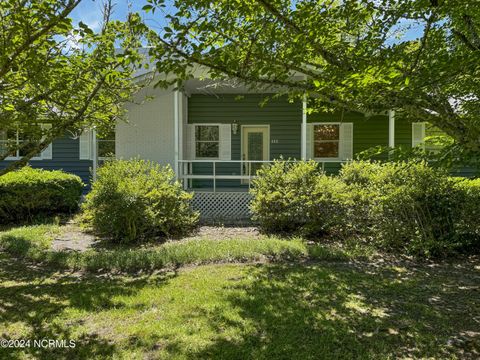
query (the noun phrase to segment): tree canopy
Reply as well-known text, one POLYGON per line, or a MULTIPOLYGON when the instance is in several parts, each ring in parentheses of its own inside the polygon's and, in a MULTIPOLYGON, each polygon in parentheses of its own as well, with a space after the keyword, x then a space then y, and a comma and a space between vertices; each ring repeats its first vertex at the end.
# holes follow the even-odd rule
POLYGON ((104 6, 102 30, 95 32, 82 22, 75 26, 69 16, 81 0, 5 0, 0 2, 0 133, 18 132, 27 134, 20 142, 4 140, 0 147, 0 161, 23 149, 21 158, 2 171, 0 175, 23 165, 56 138, 70 132, 75 136, 85 128, 95 126, 105 131, 114 124, 116 118, 123 113, 122 104, 128 101, 138 86, 132 81, 132 74, 142 63, 142 57, 137 50, 142 44, 144 27, 138 14, 131 14, 125 22, 111 20, 112 4, 107 1, 104 6), (48 128, 38 126, 44 123, 52 124, 48 128), (116 48, 122 48, 121 53, 116 48))
MULTIPOLYGON (((469 0, 214 0, 175 0, 173 4, 174 12, 166 15, 169 23, 159 32, 152 32, 149 37, 153 45, 152 55, 159 59, 158 68, 163 72, 176 74, 179 79, 189 79, 193 73, 192 63, 208 66, 212 78, 236 78, 253 87, 260 85, 279 88, 293 97, 307 94, 313 99, 312 108, 324 110, 339 108, 376 112, 391 109, 401 110, 403 115, 410 120, 430 122, 444 131, 455 140, 455 151, 461 151, 464 157, 478 156, 480 149, 480 62, 480 6, 469 0), (413 38, 406 36, 405 29, 416 27, 418 36, 413 38), (300 75, 300 79, 293 79, 294 74, 300 75)), ((148 0, 143 10, 164 16, 166 4, 164 0, 148 0)), ((172 81, 162 80, 159 85, 168 85, 172 81)))

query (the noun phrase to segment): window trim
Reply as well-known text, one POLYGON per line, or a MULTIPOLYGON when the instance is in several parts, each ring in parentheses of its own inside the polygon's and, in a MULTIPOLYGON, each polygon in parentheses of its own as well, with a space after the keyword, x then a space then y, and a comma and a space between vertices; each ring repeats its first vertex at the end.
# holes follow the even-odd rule
MULTIPOLYGON (((19 155, 20 153, 20 149, 17 149, 16 152, 17 155, 13 156, 9 156, 4 159, 4 161, 17 161, 22 159, 23 157, 19 155)), ((40 156, 36 156, 32 158, 28 160, 31 161, 52 160, 43 157, 43 153, 45 150, 41 151, 40 152, 40 156)), ((15 141, 18 147, 19 141, 19 131, 18 126, 15 131, 16 137, 15 141)), ((47 123, 43 123, 39 124, 42 128, 46 125, 50 125, 47 123)), ((48 146, 52 146, 51 142, 48 146)), ((8 137, 7 140, 8 142, 8 137)))
POLYGON ((309 124, 313 125, 312 126, 312 138, 311 142, 312 152, 312 159, 319 162, 337 161, 341 161, 341 153, 342 143, 341 128, 342 122, 314 122, 309 124), (317 125, 338 125, 339 127, 338 149, 338 156, 336 157, 315 157, 315 126, 317 125))
MULTIPOLYGON (((221 141, 220 136, 220 126, 224 124, 218 123, 195 123, 194 126, 193 133, 194 131, 193 137, 194 141, 193 146, 194 159, 197 160, 220 160, 220 145, 221 141), (196 130, 197 126, 217 126, 218 128, 218 142, 217 140, 218 146, 218 156, 216 157, 197 157, 196 148, 197 139, 196 138, 196 130)), ((210 142, 216 142, 214 141, 209 141, 210 142)), ((207 141, 203 141, 203 142, 207 142, 207 141)))

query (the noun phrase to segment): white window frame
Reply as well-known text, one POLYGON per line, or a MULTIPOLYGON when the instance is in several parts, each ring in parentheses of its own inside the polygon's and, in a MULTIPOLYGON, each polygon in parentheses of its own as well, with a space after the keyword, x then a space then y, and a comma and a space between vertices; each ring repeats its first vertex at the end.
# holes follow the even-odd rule
MULTIPOLYGON (((195 123, 194 126, 194 132, 193 137, 194 141, 193 148, 194 159, 199 160, 220 160, 220 145, 221 141, 220 136, 220 129, 221 123, 198 123, 200 124, 195 123), (195 130, 200 126, 217 126, 218 128, 218 156, 216 157, 197 157, 196 149, 196 145, 197 141, 196 136, 197 131, 195 130)), ((215 142, 213 141, 207 141, 210 142, 215 142)), ((200 141, 203 142, 207 142, 205 141, 200 141)))
POLYGON ((312 138, 310 146, 312 146, 312 158, 316 161, 322 162, 327 161, 341 161, 341 152, 342 146, 341 141, 342 143, 341 134, 341 122, 313 122, 315 123, 310 123, 312 126, 312 138), (338 148, 338 157, 315 157, 315 126, 317 126, 318 125, 338 125, 339 129, 338 148))
MULTIPOLYGON (((4 161, 15 161, 19 160, 23 158, 20 154, 20 149, 16 149, 16 155, 14 156, 9 156, 4 159, 4 161)), ((32 161, 47 160, 47 158, 44 158, 43 155, 45 148, 44 150, 40 152, 40 156, 37 156, 33 157, 28 161, 32 161)), ((18 146, 20 140, 19 139, 19 131, 18 126, 15 131, 16 137, 15 141, 17 146, 18 146)), ((45 124, 41 123, 43 124, 39 124, 42 128, 46 125, 50 125, 49 124, 45 124)), ((51 142, 48 146, 52 146, 51 142)), ((49 161, 52 158, 48 158, 49 161)), ((8 137, 7 140, 8 142, 8 137)))

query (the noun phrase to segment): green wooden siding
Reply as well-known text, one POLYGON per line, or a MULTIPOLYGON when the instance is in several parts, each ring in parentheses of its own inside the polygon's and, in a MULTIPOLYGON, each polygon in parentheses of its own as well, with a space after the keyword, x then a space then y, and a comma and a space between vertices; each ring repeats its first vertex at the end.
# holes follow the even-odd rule
POLYGON ((412 124, 409 122, 404 120, 400 117, 396 115, 395 128, 395 146, 400 146, 410 148, 412 145, 412 124))
MULTIPOLYGON (((264 106, 259 106, 264 96, 260 95, 245 95, 245 96, 226 94, 214 96, 194 94, 188 100, 188 120, 189 124, 202 123, 219 123, 230 124, 236 121, 241 125, 270 125, 270 154, 271 160, 282 157, 299 159, 301 152, 300 144, 302 113, 302 106, 300 102, 290 103, 285 98, 277 99, 272 99, 264 106)), ((236 135, 232 134, 232 160, 240 160, 241 140, 241 132, 240 128, 236 135)))
MULTIPOLYGON (((334 113, 312 113, 307 116, 307 122, 311 123, 322 122, 342 122, 353 123, 353 149, 354 157, 359 153, 375 146, 388 146, 389 129, 388 116, 384 115, 378 115, 367 117, 363 114, 358 112, 338 112, 334 113)), ((340 163, 325 163, 325 170, 330 173, 337 173, 341 166, 340 163)))
MULTIPOLYGON (((264 95, 239 95, 225 94, 213 96, 194 94, 188 100, 188 120, 189 124, 202 123, 213 123, 230 124, 236 121, 240 125, 237 134, 231 134, 231 160, 241 160, 241 125, 270 125, 270 160, 281 158, 300 159, 301 151, 300 139, 301 135, 302 106, 300 102, 291 103, 285 98, 272 99, 263 106, 260 105, 264 95)), ((234 164, 223 163, 216 166, 216 175, 241 175, 241 164, 234 164)), ((227 188, 245 187, 248 185, 242 185, 239 180, 218 180, 216 186, 227 188)), ((213 170, 211 164, 195 164, 193 170, 195 174, 212 174, 213 170)), ((210 188, 213 186, 212 181, 201 180, 195 180, 193 186, 210 188)))
MULTIPOLYGON (((193 94, 188 101, 188 123, 225 123, 230 124, 237 120, 239 125, 270 125, 270 160, 281 158, 301 159, 301 137, 302 105, 300 101, 292 103, 285 98, 270 99, 264 106, 260 105, 265 95, 236 95, 232 94, 212 95, 203 95, 193 94)), ((308 114, 307 122, 353 122, 353 148, 355 154, 377 145, 388 146, 388 115, 366 117, 362 114, 357 112, 346 112, 342 113, 318 113, 308 114)), ((236 135, 232 134, 232 160, 240 160, 241 154, 241 128, 236 135)), ((236 175, 241 173, 240 165, 234 164, 222 164, 217 167, 217 174, 232 174, 236 175)), ((212 166, 208 164, 198 164, 194 166, 194 174, 212 174, 212 166)), ((402 141, 406 143, 411 140, 411 132, 404 131, 406 127, 398 124, 396 129, 402 136, 402 141), (410 133, 410 138, 406 137, 410 133)), ((335 173, 341 168, 339 163, 327 163, 325 167, 326 172, 335 173)), ((223 181, 216 183, 220 187, 236 187, 240 185, 239 181, 223 181)), ((198 187, 213 187, 210 181, 197 181, 193 184, 198 187)))
MULTIPOLYGON (((301 159, 301 136, 302 106, 301 102, 290 102, 285 98, 270 99, 264 106, 260 105, 265 95, 259 94, 237 95, 233 94, 205 95, 194 94, 188 98, 188 124, 203 123, 217 123, 230 124, 235 121, 240 125, 237 134, 232 134, 231 143, 232 160, 241 160, 241 125, 270 125, 270 160, 281 158, 301 159)), ((376 115, 368 117, 358 112, 339 112, 335 113, 316 113, 308 114, 307 119, 308 123, 321 122, 353 122, 353 150, 355 155, 372 147, 379 146, 388 146, 389 130, 388 115, 376 115)), ((397 115, 395 123, 395 146, 411 147, 412 141, 412 125, 397 115)), ((222 164, 217 167, 217 175, 239 175, 241 171, 239 164, 222 164)), ((212 174, 212 166, 207 164, 197 164, 194 168, 195 174, 212 174)), ((224 181, 217 181, 217 187, 236 187, 241 186, 239 181, 224 181)), ((341 165, 337 163, 325 163, 325 170, 330 173, 336 173, 341 165)), ((207 181, 196 181, 195 186, 212 187, 212 183, 207 181)))
POLYGON ((313 113, 308 115, 307 120, 309 123, 322 122, 344 122, 353 123, 353 149, 354 155, 377 145, 388 146, 388 116, 374 116, 367 118, 362 114, 357 112, 346 112, 344 113, 313 113))

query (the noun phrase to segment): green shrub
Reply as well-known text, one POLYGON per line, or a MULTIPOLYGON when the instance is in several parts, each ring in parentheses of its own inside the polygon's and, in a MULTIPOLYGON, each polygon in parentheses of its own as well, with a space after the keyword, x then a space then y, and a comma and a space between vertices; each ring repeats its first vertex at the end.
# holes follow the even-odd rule
POLYGON ((349 220, 363 235, 367 235, 379 242, 385 248, 395 250, 409 254, 429 257, 446 255, 456 251, 460 251, 466 245, 460 240, 458 232, 460 218, 459 214, 465 205, 466 198, 446 172, 440 169, 435 169, 424 163, 391 162, 387 163, 355 162, 343 166, 339 176, 349 187, 349 192, 357 209, 352 212, 353 216, 349 220))
POLYGON ((251 210, 253 217, 266 232, 300 232, 306 235, 315 235, 329 231, 341 223, 346 207, 344 206, 347 202, 344 196, 345 185, 337 179, 327 176, 319 169, 318 164, 314 161, 292 163, 283 161, 277 161, 271 165, 263 167, 257 174, 258 175, 252 182, 251 194, 253 195, 251 210))
POLYGON ((97 180, 93 183, 91 192, 87 196, 83 206, 84 217, 98 233, 109 237, 117 241, 131 242, 138 241, 147 236, 166 236, 182 234, 188 232, 197 224, 198 214, 191 209, 190 204, 193 195, 184 191, 181 186, 175 179, 175 174, 170 167, 161 167, 157 164, 142 160, 125 160, 107 162, 97 171, 97 180))
POLYGON ((456 208, 456 229, 455 229, 459 246, 466 251, 473 250, 479 251, 480 249, 480 179, 474 179, 457 178, 453 179, 457 193, 458 200, 456 208))
POLYGON ((6 223, 30 220, 34 217, 39 216, 45 216, 62 213, 68 213, 77 209, 84 185, 79 177, 75 175, 65 173, 61 171, 48 171, 40 169, 33 169, 29 167, 25 167, 20 170, 8 173, 0 177, 0 223, 6 223))
POLYGON ((257 177, 252 180, 251 194, 254 196, 250 208, 253 215, 253 220, 257 221, 265 231, 274 232, 289 232, 297 230, 307 223, 308 211, 305 206, 310 197, 319 174, 319 170, 317 165, 314 161, 306 162, 292 163, 284 161, 276 161, 271 165, 263 166, 257 173, 257 177))

